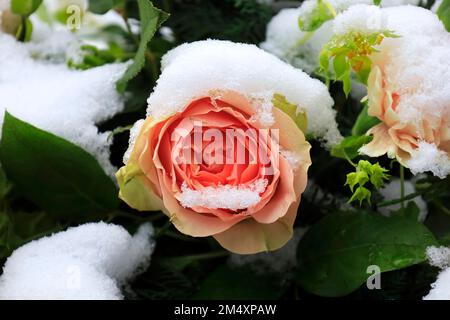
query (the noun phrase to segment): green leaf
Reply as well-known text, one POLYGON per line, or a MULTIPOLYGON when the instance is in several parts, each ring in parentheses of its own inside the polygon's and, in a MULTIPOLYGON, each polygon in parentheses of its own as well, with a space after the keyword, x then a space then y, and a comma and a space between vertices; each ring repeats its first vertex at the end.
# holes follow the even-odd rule
POLYGON ((364 160, 360 160, 356 166, 356 172, 354 172, 347 174, 347 180, 345 185, 349 185, 350 189, 353 194, 348 203, 358 200, 360 205, 361 205, 364 200, 367 200, 370 205, 371 194, 370 190, 364 187, 363 186, 369 181, 377 190, 381 188, 384 184, 384 180, 388 180, 390 176, 385 173, 389 170, 382 168, 378 163, 372 164, 368 161, 364 160), (358 184, 358 188, 354 192, 354 188, 358 184))
POLYGON ((307 115, 305 111, 297 112, 297 106, 287 101, 286 97, 280 94, 274 94, 272 100, 273 105, 281 110, 289 116, 295 123, 299 129, 306 133, 307 129, 307 115))
POLYGON ((297 282, 306 290, 317 295, 331 297, 344 296, 355 290, 367 281, 368 276, 367 268, 372 265, 378 265, 382 273, 383 272, 401 269, 425 261, 425 248, 438 243, 431 232, 422 224, 412 219, 403 217, 384 217, 378 214, 363 212, 342 212, 328 215, 312 227, 301 240, 298 249, 298 261, 297 282))
POLYGON ((342 77, 343 87, 344 93, 347 98, 351 90, 351 71, 349 70, 347 70, 342 77))
POLYGON ((32 213, 18 212, 9 212, 11 213, 0 212, 0 258, 9 256, 15 249, 28 242, 48 235, 54 232, 62 230, 63 226, 57 222, 49 214, 37 212, 32 213))
POLYGON ((28 18, 24 18, 23 20, 22 18, 22 23, 19 27, 17 31, 16 38, 20 41, 24 42, 28 42, 31 38, 33 27, 31 20, 28 18))
POLYGON ((366 103, 363 109, 358 116, 354 125, 352 129, 352 135, 357 136, 366 134, 367 131, 374 126, 380 123, 381 122, 378 118, 374 117, 368 115, 368 106, 366 103))
POLYGON ((380 5, 382 0, 373 0, 374 5, 380 6, 378 5, 380 5))
POLYGON ((377 190, 381 188, 384 184, 384 180, 390 179, 388 174, 385 173, 389 171, 380 166, 379 163, 376 163, 371 165, 369 170, 370 178, 370 182, 374 185, 377 190))
POLYGON ((40 5, 41 5, 42 1, 43 0, 12 0, 11 3, 11 9, 13 13, 27 17, 37 10, 40 5))
POLYGON ((7 178, 1 165, 0 166, 0 204, 3 202, 6 196, 9 192, 11 188, 11 185, 7 178))
POLYGON ((94 213, 101 213, 113 210, 118 206, 118 200, 116 187, 113 182, 105 173, 95 158, 80 147, 50 133, 46 132, 18 119, 6 112, 4 120, 1 144, 1 156, 4 169, 7 175, 21 194, 33 202, 39 207, 58 216, 88 216, 94 213))
POLYGON ((360 136, 351 136, 344 138, 341 143, 333 147, 331 151, 332 156, 344 159, 354 159, 359 155, 358 150, 365 144, 369 143, 373 138, 372 136, 358 135, 360 136))
POLYGON ((405 208, 401 208, 394 212, 393 211, 393 215, 397 215, 402 216, 407 218, 412 219, 416 221, 418 220, 420 214, 420 210, 417 205, 414 201, 409 201, 406 206, 405 208))
POLYGON ((353 191, 355 186, 358 184, 361 186, 362 186, 367 182, 369 181, 369 177, 367 173, 363 171, 356 171, 358 172, 354 172, 347 174, 347 180, 345 184, 345 185, 349 185, 350 188, 353 193, 353 191))
MULTIPOLYGON (((319 55, 319 63, 321 68, 319 71, 325 72, 325 75, 328 75, 328 69, 324 68, 330 63, 325 60, 335 59, 334 64, 335 74, 333 79, 342 81, 345 94, 347 97, 351 89, 351 72, 353 71, 356 76, 356 79, 365 85, 371 69, 372 62, 370 58, 372 54, 377 51, 376 46, 381 44, 384 38, 389 37, 394 38, 399 37, 389 30, 387 30, 364 35, 355 31, 350 31, 344 34, 337 34, 331 37, 323 46, 319 55)), ((327 77, 327 81, 330 79, 327 77)))
POLYGON ((328 51, 324 50, 320 52, 319 59, 319 64, 321 69, 326 73, 328 72, 329 67, 329 63, 330 55, 328 51))
POLYGON ((217 300, 240 299, 279 299, 281 294, 279 286, 268 278, 256 275, 255 272, 245 268, 231 268, 225 265, 221 265, 210 274, 209 274, 201 285, 199 292, 195 295, 194 299, 210 299, 217 300))
POLYGON ((446 29, 446 30, 450 32, 450 0, 443 0, 438 9, 437 12, 436 12, 439 18, 443 23, 446 29))
POLYGON ((154 35, 156 31, 164 21, 166 21, 169 16, 167 13, 153 6, 152 2, 148 0, 138 0, 141 28, 141 36, 139 46, 132 64, 127 69, 122 78, 118 80, 117 85, 118 92, 124 92, 129 81, 135 77, 141 71, 145 64, 145 60, 147 51, 147 47, 154 35))
POLYGON ((371 199, 371 191, 368 189, 362 186, 359 186, 353 194, 351 198, 349 199, 348 203, 353 203, 351 202, 358 201, 359 203, 360 206, 365 199, 370 205, 371 199))
POLYGON ((335 57, 333 61, 333 65, 336 79, 342 79, 345 75, 346 72, 350 71, 350 66, 347 61, 347 58, 345 54, 340 54, 336 56, 335 57))
POLYGON ((114 8, 117 4, 121 2, 121 0, 90 0, 88 10, 94 13, 99 14, 103 14, 114 8))

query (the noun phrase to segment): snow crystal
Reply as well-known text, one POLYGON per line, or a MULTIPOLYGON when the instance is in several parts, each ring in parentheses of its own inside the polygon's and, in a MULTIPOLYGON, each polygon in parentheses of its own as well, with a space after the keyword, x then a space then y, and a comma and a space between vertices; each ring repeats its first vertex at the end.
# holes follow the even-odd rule
POLYGON ((285 246, 277 250, 269 252, 264 252, 251 255, 245 255, 231 254, 228 260, 229 265, 232 267, 248 267, 258 274, 277 274, 282 276, 284 281, 285 281, 293 277, 293 273, 297 264, 296 254, 298 245, 301 239, 308 229, 309 228, 295 228, 292 239, 287 242, 285 246))
POLYGON ((8 259, 3 269, 3 274, 0 278, 0 299, 123 299, 120 289, 139 272, 145 269, 149 263, 154 244, 149 237, 154 233, 151 224, 145 224, 141 226, 136 234, 132 236, 121 226, 101 222, 81 225, 53 235, 33 241, 15 250, 8 259))
POLYGON ((247 186, 241 186, 221 185, 217 187, 208 187, 198 190, 190 189, 184 181, 181 190, 182 191, 178 196, 179 201, 183 207, 194 207, 199 206, 211 209, 226 209, 235 210, 246 209, 258 203, 261 199, 260 194, 264 192, 267 186, 268 182, 266 179, 261 179, 247 186))
POLYGON ((192 99, 208 95, 210 91, 219 89, 236 91, 247 96, 263 96, 271 92, 282 94, 286 97, 288 101, 298 106, 299 110, 306 110, 308 118, 308 131, 318 137, 323 137, 331 146, 341 139, 335 119, 335 112, 332 108, 333 102, 325 85, 318 80, 312 79, 300 70, 296 69, 253 45, 233 43, 228 41, 206 40, 182 45, 172 50, 163 57, 162 64, 162 73, 153 92, 148 99, 148 114, 156 118, 163 118, 183 109, 192 99))
MULTIPOLYGON (((380 191, 384 201, 387 201, 401 198, 401 184, 400 179, 392 179, 389 183, 384 186, 380 191)), ((428 213, 428 209, 426 203, 421 196, 418 196, 413 199, 405 202, 407 204, 410 202, 414 202, 419 209, 419 213, 418 220, 422 222, 426 219, 428 213)), ((399 203, 383 207, 379 207, 378 211, 385 216, 391 216, 392 212, 399 210, 401 208, 401 204, 399 203)), ((405 196, 416 192, 414 184, 410 181, 406 180, 404 183, 404 192, 405 196)))
POLYGON ((428 259, 430 265, 443 269, 450 267, 450 248, 442 246, 439 247, 431 246, 426 249, 427 260, 428 259))
POLYGON ((447 152, 438 149, 435 144, 431 144, 423 141, 420 141, 417 150, 414 151, 410 159, 407 164, 413 174, 422 173, 422 172, 431 171, 434 175, 439 177, 443 179, 450 173, 450 158, 447 152))
MULTIPOLYGON (((108 132, 99 133, 96 124, 106 120, 122 110, 124 106, 122 99, 115 89, 115 83, 121 76, 126 68, 126 64, 110 64, 84 71, 69 70, 65 64, 52 64, 47 61, 34 60, 30 56, 29 45, 16 42, 12 37, 0 33, 0 111, 1 115, 6 110, 15 116, 40 128, 49 131, 78 145, 94 155, 107 172, 111 174, 115 171, 109 160, 109 149, 108 132)), ((0 127, 4 117, 0 116, 0 127)))

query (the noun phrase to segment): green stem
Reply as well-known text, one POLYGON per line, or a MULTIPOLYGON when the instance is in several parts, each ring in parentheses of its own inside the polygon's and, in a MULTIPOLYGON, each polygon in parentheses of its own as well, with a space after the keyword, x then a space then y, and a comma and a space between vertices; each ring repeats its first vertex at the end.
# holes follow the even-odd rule
POLYGON ((405 207, 404 200, 405 196, 405 192, 404 175, 404 168, 400 163, 400 192, 401 204, 401 208, 404 209, 405 207))
POLYGON ((391 200, 387 201, 380 202, 378 205, 378 207, 383 207, 392 205, 400 203, 402 203, 405 201, 411 200, 419 196, 420 196, 426 192, 428 191, 419 191, 421 192, 417 192, 409 194, 408 195, 401 198, 391 200))
POLYGON ((357 164, 352 161, 349 157, 344 149, 343 148, 343 152, 346 159, 352 166, 356 168, 358 167, 357 164))

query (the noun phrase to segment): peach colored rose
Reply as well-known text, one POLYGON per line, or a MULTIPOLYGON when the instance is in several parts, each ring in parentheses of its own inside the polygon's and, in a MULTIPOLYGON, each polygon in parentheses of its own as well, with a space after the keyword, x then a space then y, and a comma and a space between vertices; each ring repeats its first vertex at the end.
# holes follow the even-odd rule
POLYGON ((367 133, 373 136, 373 140, 368 144, 361 148, 360 152, 372 157, 377 157, 386 154, 391 158, 396 158, 403 165, 408 167, 407 163, 411 156, 418 147, 419 142, 423 141, 434 144, 440 149, 450 154, 450 124, 449 119, 433 116, 430 114, 423 114, 423 119, 418 119, 414 123, 402 121, 399 116, 396 110, 403 93, 391 91, 384 75, 382 63, 375 63, 368 78, 368 104, 369 102, 368 114, 381 120, 381 123, 371 128, 367 133))
MULTIPOLYGON (((276 108, 272 111, 276 122, 269 130, 279 129, 278 143, 269 139, 257 140, 258 146, 270 161, 265 163, 259 155, 253 155, 253 162, 248 159, 243 163, 224 163, 206 162, 197 163, 182 161, 178 158, 187 156, 182 151, 183 141, 194 134, 196 123, 201 122, 203 131, 210 127, 224 133, 227 129, 260 129, 257 123, 250 118, 256 109, 249 100, 236 92, 226 91, 209 95, 192 100, 183 110, 163 120, 157 121, 150 117, 146 119, 139 132, 127 163, 116 174, 120 187, 120 197, 132 207, 138 210, 161 210, 167 215, 178 230, 185 234, 197 237, 213 236, 223 247, 235 253, 248 254, 278 249, 291 238, 301 194, 305 188, 307 180, 307 171, 310 164, 309 146, 302 132, 288 115, 276 108), (265 181, 256 194, 258 200, 245 207, 245 203, 250 200, 244 197, 240 207, 228 208, 220 202, 216 204, 207 201, 201 205, 188 204, 183 197, 186 190, 193 193, 228 188, 254 190, 259 181, 265 181), (293 154, 298 159, 296 167, 290 158, 293 154)), ((191 149, 200 148, 202 153, 208 156, 214 156, 208 147, 210 142, 203 139, 201 143, 192 144, 191 149)), ((252 151, 248 143, 242 143, 248 157, 252 151)), ((237 199, 229 199, 231 204, 237 199)))

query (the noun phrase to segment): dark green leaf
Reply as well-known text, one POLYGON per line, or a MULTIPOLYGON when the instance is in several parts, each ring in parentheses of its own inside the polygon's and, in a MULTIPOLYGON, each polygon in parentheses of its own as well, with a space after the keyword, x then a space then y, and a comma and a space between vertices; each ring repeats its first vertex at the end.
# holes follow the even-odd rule
POLYGON ((450 32, 450 0, 443 0, 436 13, 441 21, 442 21, 446 29, 446 30, 450 32))
POLYGON ((333 147, 331 151, 331 155, 338 158, 347 159, 347 158, 352 159, 359 155, 358 150, 365 144, 369 143, 373 138, 370 136, 360 135, 362 136, 351 136, 347 137, 339 144, 333 147))
POLYGON ((119 0, 90 0, 88 9, 92 12, 98 14, 103 14, 112 9, 119 3, 122 2, 119 0))
POLYGON ((30 125, 14 117, 8 113, 5 113, 1 143, 2 161, 6 174, 22 194, 41 208, 58 216, 75 215, 79 217, 112 210, 118 206, 117 190, 112 180, 108 177, 95 159, 88 153, 79 147, 61 138, 30 125))
POLYGON ((36 11, 42 2, 42 0, 12 0, 11 3, 11 8, 12 12, 19 15, 26 16, 26 17, 30 15, 35 11, 36 11))
POLYGON ((373 3, 378 6, 380 5, 382 0, 374 0, 373 3))
POLYGON ((11 185, 6 176, 3 169, 0 164, 0 203, 2 203, 4 199, 10 190, 11 189, 11 185))
POLYGON ((0 258, 3 257, 9 256, 13 250, 30 241, 45 236, 63 229, 62 225, 56 222, 52 217, 45 213, 41 213, 9 212, 11 213, 0 212, 0 258))
POLYGON ((24 42, 28 42, 31 38, 32 33, 33 29, 33 25, 30 19, 29 18, 25 18, 21 20, 23 21, 22 22, 17 31, 17 33, 16 38, 20 41, 24 42))
POLYGON ((146 56, 148 43, 150 42, 159 26, 170 16, 165 12, 153 6, 153 4, 148 0, 138 0, 141 28, 141 36, 139 46, 132 64, 127 69, 123 76, 117 83, 117 88, 120 92, 124 92, 129 81, 135 77, 141 71, 145 64, 145 60, 146 56))
POLYGON ((347 295, 366 282, 370 274, 366 272, 369 266, 376 265, 384 272, 404 268, 424 261, 426 247, 438 244, 431 232, 422 224, 412 219, 399 216, 388 218, 378 214, 361 212, 342 212, 328 215, 312 227, 302 239, 298 248, 298 256, 299 266, 297 276, 298 283, 306 290, 317 295, 332 297, 347 295))
POLYGON ((200 289, 194 298, 199 299, 255 299, 276 299, 280 297, 280 289, 269 279, 256 275, 254 271, 249 270, 245 268, 231 268, 223 264, 211 273, 200 286, 200 289))
POLYGON ((420 214, 420 210, 417 205, 414 201, 408 201, 406 207, 402 208, 401 208, 393 213, 394 215, 398 215, 406 217, 412 219, 416 221, 418 220, 420 214))

